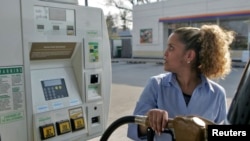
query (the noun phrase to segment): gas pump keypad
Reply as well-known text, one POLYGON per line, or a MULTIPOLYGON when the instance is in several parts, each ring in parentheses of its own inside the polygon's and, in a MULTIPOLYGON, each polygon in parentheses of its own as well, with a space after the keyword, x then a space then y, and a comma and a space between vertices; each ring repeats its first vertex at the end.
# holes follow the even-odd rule
POLYGON ((56 135, 55 132, 54 124, 52 123, 50 124, 44 125, 39 127, 40 131, 41 137, 42 140, 50 138, 55 136, 56 135))
POLYGON ((50 80, 47 80, 41 81, 44 94, 46 102, 48 100, 57 99, 59 98, 68 97, 68 94, 64 79, 54 79, 50 80))

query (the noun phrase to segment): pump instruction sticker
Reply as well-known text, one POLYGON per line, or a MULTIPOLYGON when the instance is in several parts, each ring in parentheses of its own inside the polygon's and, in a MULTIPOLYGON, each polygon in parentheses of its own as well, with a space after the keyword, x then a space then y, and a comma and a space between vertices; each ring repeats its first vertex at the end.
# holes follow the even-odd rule
POLYGON ((23 119, 24 119, 24 115, 25 116, 23 111, 21 111, 19 112, 10 113, 3 115, 1 115, 0 118, 0 124, 5 124, 9 123, 23 119))
POLYGON ((52 42, 50 43, 47 42, 43 43, 32 43, 32 45, 30 53, 30 59, 33 60, 37 60, 54 59, 66 59, 71 58, 72 55, 74 51, 76 44, 77 43, 69 42, 64 42, 66 43, 59 42, 61 43, 56 42, 52 42))
POLYGON ((24 110, 25 106, 24 99, 25 101, 24 94, 24 82, 23 67, 21 66, 17 66, 15 67, 0 67, 0 113, 3 112, 15 110, 24 110))
POLYGON ((86 34, 88 38, 96 38, 100 36, 100 32, 99 32, 96 30, 89 30, 85 32, 87 33, 86 34))
POLYGON ((98 62, 99 60, 99 54, 98 47, 99 49, 98 44, 98 42, 90 42, 88 43, 89 51, 89 62, 98 62))

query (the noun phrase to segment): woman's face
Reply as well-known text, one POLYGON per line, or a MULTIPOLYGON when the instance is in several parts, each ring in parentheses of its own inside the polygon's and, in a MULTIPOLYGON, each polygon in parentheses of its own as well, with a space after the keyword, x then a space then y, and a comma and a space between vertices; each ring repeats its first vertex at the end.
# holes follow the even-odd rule
POLYGON ((168 42, 166 50, 164 54, 164 59, 165 61, 164 66, 164 70, 176 73, 183 69, 183 66, 188 63, 186 62, 184 57, 185 53, 185 44, 179 41, 178 34, 174 33, 173 33, 169 36, 168 41, 168 42))

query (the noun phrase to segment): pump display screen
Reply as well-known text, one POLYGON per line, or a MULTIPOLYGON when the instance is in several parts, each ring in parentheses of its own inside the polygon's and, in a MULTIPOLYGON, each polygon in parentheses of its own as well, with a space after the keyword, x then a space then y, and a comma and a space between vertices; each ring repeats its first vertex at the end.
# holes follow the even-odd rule
POLYGON ((44 94, 44 95, 46 101, 48 100, 57 99, 61 98, 68 97, 68 94, 67 89, 65 84, 65 80, 62 78, 58 79, 54 79, 41 81, 42 86, 44 94))

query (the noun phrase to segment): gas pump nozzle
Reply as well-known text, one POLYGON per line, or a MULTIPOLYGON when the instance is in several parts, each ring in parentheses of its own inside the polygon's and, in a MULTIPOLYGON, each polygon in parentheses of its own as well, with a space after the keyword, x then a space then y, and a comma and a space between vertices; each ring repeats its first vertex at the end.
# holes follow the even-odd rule
MULTIPOLYGON (((206 141, 207 139, 207 125, 211 125, 215 124, 213 122, 201 117, 195 116, 176 116, 176 117, 172 119, 170 118, 167 125, 166 129, 170 129, 174 132, 172 136, 173 137, 175 141, 206 141)), ((106 130, 102 136, 100 140, 101 141, 107 141, 107 140, 114 130, 115 130, 120 126, 124 124, 131 123, 133 123, 147 127, 151 127, 149 125, 148 117, 146 116, 138 115, 132 116, 125 116, 118 119, 111 124, 106 130)))
MULTIPOLYGON (((174 136, 175 141, 206 141, 207 139, 207 125, 214 125, 215 123, 204 118, 196 116, 178 116, 176 117, 168 120, 168 123, 166 128, 171 129, 173 130, 174 136)), ((147 117, 148 116, 144 116, 139 115, 135 116, 135 122, 136 124, 144 126, 149 127, 149 123, 147 117)))
POLYGON ((140 115, 136 115, 135 118, 135 123, 142 126, 148 127, 149 126, 149 122, 148 121, 147 116, 140 115))

